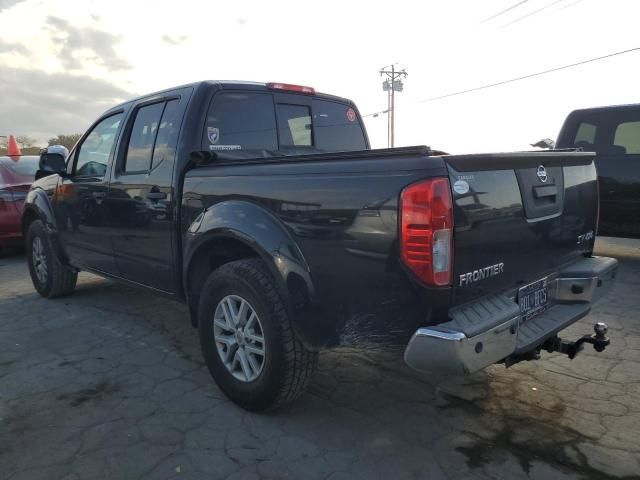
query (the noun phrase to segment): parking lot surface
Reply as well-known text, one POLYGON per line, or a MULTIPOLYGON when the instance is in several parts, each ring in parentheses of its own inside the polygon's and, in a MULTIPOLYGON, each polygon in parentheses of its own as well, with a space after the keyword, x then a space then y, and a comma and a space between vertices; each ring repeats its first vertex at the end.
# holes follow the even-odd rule
POLYGON ((589 345, 573 362, 558 354, 545 354, 542 361, 521 363, 507 370, 499 365, 465 378, 436 378, 410 371, 397 355, 340 350, 321 354, 319 371, 308 393, 291 407, 272 414, 247 413, 227 401, 211 379, 201 357, 196 331, 191 328, 185 306, 83 273, 74 296, 55 300, 41 299, 32 288, 23 255, 0 258, 0 479, 186 478, 256 479, 261 478, 324 479, 581 479, 640 478, 640 241, 598 238, 597 252, 622 260, 617 287, 584 319, 562 335, 572 340, 591 331, 595 320, 608 323, 612 345, 599 355, 589 345))

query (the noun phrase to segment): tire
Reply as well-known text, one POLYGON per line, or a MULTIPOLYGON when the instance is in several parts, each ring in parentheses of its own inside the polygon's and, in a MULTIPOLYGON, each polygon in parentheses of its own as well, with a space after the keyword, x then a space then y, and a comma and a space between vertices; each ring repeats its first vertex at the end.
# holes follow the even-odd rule
POLYGON ((77 280, 77 272, 62 264, 55 253, 49 237, 41 220, 35 220, 30 224, 27 232, 25 245, 31 279, 36 291, 45 298, 54 298, 69 295, 74 291, 77 280))
POLYGON ((200 297, 198 315, 201 346, 206 363, 213 378, 224 393, 234 402, 245 409, 253 411, 273 410, 292 402, 304 392, 317 366, 318 353, 310 351, 297 338, 292 326, 290 315, 283 299, 275 286, 273 277, 260 259, 246 259, 227 263, 211 273, 204 285, 200 297), (246 301, 244 326, 233 335, 225 319, 224 310, 235 309, 239 317, 243 316, 241 302, 246 301), (250 379, 238 358, 240 350, 244 351, 245 363, 254 377, 250 379), (215 341, 223 337, 235 342, 235 354, 233 345, 215 341), (251 353, 260 350, 259 336, 262 336, 262 356, 251 353), (257 316, 252 320, 251 311, 257 316), (222 359, 226 354, 228 362, 222 359))

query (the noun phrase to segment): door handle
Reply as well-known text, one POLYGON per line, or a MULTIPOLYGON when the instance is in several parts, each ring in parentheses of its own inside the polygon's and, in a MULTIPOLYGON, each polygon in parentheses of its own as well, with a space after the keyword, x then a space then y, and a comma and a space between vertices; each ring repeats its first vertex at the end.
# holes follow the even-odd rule
POLYGON ((164 192, 149 192, 146 197, 151 200, 159 200, 166 199, 168 195, 164 192))
POLYGON ((97 200, 103 200, 106 196, 106 192, 92 192, 92 197, 97 200))
POLYGON ((558 192, 557 186, 553 185, 546 185, 544 186, 540 186, 534 187, 534 194, 536 198, 541 198, 548 197, 557 196, 558 192))

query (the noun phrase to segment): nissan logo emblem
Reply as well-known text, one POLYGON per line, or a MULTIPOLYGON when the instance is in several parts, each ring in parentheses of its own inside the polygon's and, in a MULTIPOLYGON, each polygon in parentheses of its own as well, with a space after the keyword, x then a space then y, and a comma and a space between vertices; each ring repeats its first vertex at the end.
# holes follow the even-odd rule
POLYGON ((548 179, 547 173, 545 168, 542 164, 537 167, 537 171, 536 174, 539 179, 542 183, 546 183, 548 179))

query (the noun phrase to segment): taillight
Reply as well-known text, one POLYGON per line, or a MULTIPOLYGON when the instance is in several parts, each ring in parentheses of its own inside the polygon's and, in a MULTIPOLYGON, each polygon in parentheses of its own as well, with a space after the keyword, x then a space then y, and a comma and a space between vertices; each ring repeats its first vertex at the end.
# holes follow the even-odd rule
POLYGON ((270 82, 266 84, 267 88, 278 90, 296 92, 300 93, 315 94, 315 88, 306 86, 283 83, 270 82))
POLYGON ((450 285, 452 281, 453 249, 453 222, 452 201, 449 180, 443 177, 439 177, 410 185, 403 190, 401 196, 401 257, 406 266, 422 281, 426 284, 436 286, 450 285))

